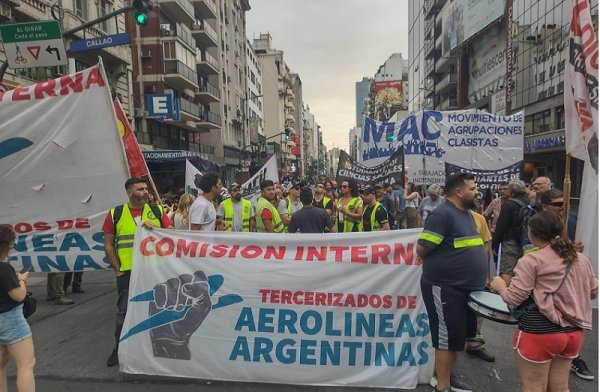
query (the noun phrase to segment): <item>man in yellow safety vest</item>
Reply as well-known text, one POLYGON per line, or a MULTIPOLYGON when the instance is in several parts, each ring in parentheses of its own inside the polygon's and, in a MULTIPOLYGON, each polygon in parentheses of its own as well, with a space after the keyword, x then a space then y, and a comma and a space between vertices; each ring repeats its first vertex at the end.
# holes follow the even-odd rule
POLYGON ((366 187, 359 192, 364 205, 364 210, 362 216, 362 231, 385 231, 390 230, 387 211, 383 205, 376 200, 377 189, 373 187, 366 187))
POLYGON ((256 207, 256 226, 257 232, 278 233, 282 233, 286 230, 284 224, 274 204, 277 200, 275 194, 275 187, 273 181, 269 180, 265 180, 260 183, 261 193, 261 197, 257 200, 256 207))
POLYGON ((217 213, 217 220, 222 220, 225 222, 224 231, 245 232, 255 231, 256 226, 254 209, 253 208, 250 201, 242 198, 242 192, 241 187, 237 182, 230 185, 228 190, 230 197, 224 200, 219 206, 217 213))
POLYGON ((116 343, 113 351, 107 361, 107 366, 111 367, 118 364, 118 344, 127 310, 129 284, 132 265, 134 235, 138 227, 143 226, 149 229, 156 227, 169 228, 171 224, 167 214, 164 213, 161 206, 148 204, 149 196, 148 186, 144 178, 129 178, 125 183, 125 188, 129 199, 127 203, 117 206, 109 211, 103 225, 105 254, 114 269, 116 276, 118 297, 117 306, 115 335, 116 343))

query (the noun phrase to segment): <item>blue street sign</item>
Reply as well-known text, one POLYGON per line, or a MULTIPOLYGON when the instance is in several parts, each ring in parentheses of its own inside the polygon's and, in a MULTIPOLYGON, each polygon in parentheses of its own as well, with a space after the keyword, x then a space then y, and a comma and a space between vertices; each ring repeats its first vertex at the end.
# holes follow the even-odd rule
POLYGON ((70 52, 78 52, 94 50, 103 48, 107 47, 116 46, 127 45, 131 43, 131 37, 130 33, 121 33, 119 34, 111 35, 107 35, 100 37, 84 40, 74 41, 70 43, 70 52))

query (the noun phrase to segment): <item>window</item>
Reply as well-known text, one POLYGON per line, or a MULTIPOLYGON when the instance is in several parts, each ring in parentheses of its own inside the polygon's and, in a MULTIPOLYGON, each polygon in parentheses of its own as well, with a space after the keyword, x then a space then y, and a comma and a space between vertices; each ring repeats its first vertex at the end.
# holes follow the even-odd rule
MULTIPOLYGON (((98 3, 98 15, 99 17, 104 16, 110 12, 111 3, 106 0, 100 0, 98 3)), ((111 19, 104 21, 100 23, 100 27, 103 31, 108 32, 109 32, 109 20, 113 20, 111 19)))
POLYGON ((175 41, 169 41, 167 42, 163 42, 163 58, 166 59, 176 59, 176 45, 175 41))
POLYGON ((87 12, 87 0, 74 0, 74 5, 73 7, 76 15, 80 17, 86 21, 88 17, 87 12))
POLYGON ((562 107, 557 107, 555 110, 555 114, 556 128, 559 129, 564 129, 565 127, 565 118, 564 107, 560 106, 562 107))

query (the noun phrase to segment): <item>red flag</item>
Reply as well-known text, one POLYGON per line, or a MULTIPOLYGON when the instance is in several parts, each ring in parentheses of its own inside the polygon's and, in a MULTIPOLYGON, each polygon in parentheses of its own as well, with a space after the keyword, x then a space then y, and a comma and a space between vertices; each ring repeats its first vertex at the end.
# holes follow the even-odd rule
POLYGON ((138 143, 130 124, 126 117, 120 101, 116 98, 114 101, 114 106, 117 117, 117 123, 119 128, 119 132, 122 138, 128 163, 130 175, 132 177, 140 177, 149 175, 149 171, 138 143))

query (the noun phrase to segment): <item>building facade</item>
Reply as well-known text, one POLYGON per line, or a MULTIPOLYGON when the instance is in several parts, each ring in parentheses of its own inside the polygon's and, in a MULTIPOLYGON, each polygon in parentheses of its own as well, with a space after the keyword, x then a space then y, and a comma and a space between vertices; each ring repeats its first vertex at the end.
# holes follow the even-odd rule
POLYGON ((253 41, 254 50, 262 68, 264 99, 264 124, 266 140, 266 155, 269 157, 276 154, 281 178, 289 177, 293 173, 292 169, 297 158, 293 153, 297 143, 291 137, 297 134, 297 112, 295 102, 294 85, 291 70, 285 62, 283 51, 274 49, 272 45, 272 36, 268 33, 264 33, 253 41), (289 129, 290 140, 286 140, 285 129, 289 129))
MULTIPOLYGON (((474 108, 500 114, 510 114, 523 111, 525 120, 524 135, 524 180, 528 181, 542 175, 550 177, 555 186, 561 188, 565 175, 565 149, 563 84, 565 65, 568 60, 568 39, 572 2, 565 0, 543 0, 534 2, 523 0, 464 1, 429 0, 409 2, 409 66, 411 78, 409 92, 409 111, 414 112, 424 109, 444 110, 474 108)), ((573 204, 577 204, 581 183, 582 163, 574 159, 571 170, 573 204)), ((593 19, 597 24, 598 0, 590 0, 593 19)))
POLYGON ((373 78, 367 77, 363 77, 361 81, 357 81, 355 84, 355 95, 356 127, 363 127, 363 116, 365 113, 365 107, 368 102, 368 98, 372 83, 373 83, 373 78))
POLYGON ((379 121, 387 121, 396 111, 405 110, 408 106, 408 83, 409 61, 403 58, 401 53, 394 53, 381 65, 374 76, 369 92, 366 99, 366 105, 363 111, 366 115, 379 121))

